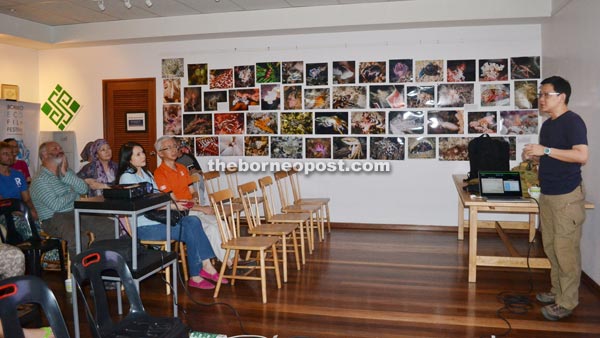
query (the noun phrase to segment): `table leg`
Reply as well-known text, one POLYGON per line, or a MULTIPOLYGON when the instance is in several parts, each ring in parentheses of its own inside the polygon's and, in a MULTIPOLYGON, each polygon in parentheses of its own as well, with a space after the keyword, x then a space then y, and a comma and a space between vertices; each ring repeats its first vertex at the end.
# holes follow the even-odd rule
POLYGON ((476 282, 477 256, 477 217, 478 209, 475 207, 470 207, 469 210, 469 264, 468 281, 474 283, 476 282))
POLYGON ((464 240, 464 206, 460 198, 459 197, 458 204, 458 240, 464 240))

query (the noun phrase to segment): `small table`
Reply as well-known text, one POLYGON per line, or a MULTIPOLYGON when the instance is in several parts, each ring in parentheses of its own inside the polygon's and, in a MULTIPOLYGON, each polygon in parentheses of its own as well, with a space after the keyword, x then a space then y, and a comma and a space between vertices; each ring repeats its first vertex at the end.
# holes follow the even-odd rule
MULTIPOLYGON (((527 203, 519 202, 489 202, 480 198, 472 198, 471 193, 464 190, 466 175, 453 175, 453 180, 458 193, 458 240, 464 240, 464 227, 469 227, 469 258, 468 281, 472 283, 476 282, 476 266, 512 267, 527 268, 550 268, 550 264, 547 258, 531 258, 521 257, 512 245, 503 230, 508 229, 518 229, 529 230, 529 243, 534 240, 536 230, 535 225, 536 215, 539 211, 538 204, 533 200, 527 203), (485 256, 477 254, 477 228, 488 228, 495 229, 512 256, 485 256), (529 214, 528 222, 522 221, 478 221, 478 213, 492 213, 512 213, 529 214), (468 221, 464 217, 464 208, 469 210, 468 221)), ((585 209, 593 209, 595 205, 586 201, 585 209)))
MULTIPOLYGON (((140 281, 171 265, 173 280, 177 281, 177 253, 171 253, 171 237, 170 224, 171 202, 169 195, 164 193, 156 193, 133 199, 106 199, 102 196, 81 199, 74 202, 75 231, 76 251, 78 255, 81 251, 81 239, 80 214, 87 213, 111 215, 115 217, 115 238, 119 237, 119 223, 118 216, 129 216, 131 220, 132 254, 131 270, 138 292, 140 281), (164 256, 157 252, 157 257, 143 257, 138 262, 137 247, 137 217, 148 211, 166 207, 167 218, 166 231, 166 250, 170 255, 164 256)), ((75 337, 80 338, 78 314, 77 294, 74 278, 72 284, 72 297, 75 337)), ((173 283, 173 306, 174 316, 177 317, 177 283, 173 283)), ((121 292, 117 292, 118 304, 118 313, 122 314, 121 292)))

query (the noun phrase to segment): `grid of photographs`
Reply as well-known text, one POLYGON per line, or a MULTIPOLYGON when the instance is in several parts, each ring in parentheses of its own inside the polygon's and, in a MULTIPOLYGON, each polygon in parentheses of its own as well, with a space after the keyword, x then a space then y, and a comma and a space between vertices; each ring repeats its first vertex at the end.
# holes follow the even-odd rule
POLYGON ((511 146, 511 159, 515 161, 517 136, 538 134, 541 121, 538 110, 537 93, 541 71, 540 56, 518 56, 481 59, 440 59, 338 60, 317 62, 287 61, 245 63, 227 68, 211 68, 211 64, 199 62, 186 63, 183 58, 161 59, 163 91, 163 134, 181 137, 196 156, 238 156, 298 159, 393 160, 436 159, 442 161, 468 161, 468 141, 484 133, 507 139, 511 146))

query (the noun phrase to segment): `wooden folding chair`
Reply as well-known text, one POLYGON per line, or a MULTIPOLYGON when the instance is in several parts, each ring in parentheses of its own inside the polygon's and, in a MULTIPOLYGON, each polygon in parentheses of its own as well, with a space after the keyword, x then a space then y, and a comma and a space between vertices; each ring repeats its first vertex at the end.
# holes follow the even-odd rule
POLYGON ((245 250, 257 252, 259 260, 260 277, 252 276, 247 274, 243 275, 237 275, 237 268, 257 269, 253 266, 238 266, 239 254, 236 254, 233 261, 232 274, 226 275, 227 264, 222 265, 216 287, 214 293, 214 298, 218 297, 223 278, 228 278, 231 282, 231 286, 235 285, 236 279, 249 280, 261 280, 262 302, 267 304, 266 283, 266 268, 274 270, 277 283, 277 288, 281 288, 281 281, 278 262, 276 244, 280 238, 274 237, 240 237, 230 215, 234 215, 232 199, 234 198, 233 193, 230 189, 225 189, 211 194, 210 199, 215 211, 215 215, 217 219, 222 240, 222 246, 226 251, 223 261, 229 256, 232 250, 236 251, 245 250), (272 266, 266 266, 266 256, 268 248, 271 249, 273 264, 272 266))
POLYGON ((330 198, 326 197, 307 198, 303 198, 301 194, 298 171, 292 169, 288 171, 288 177, 292 188, 293 198, 293 204, 314 204, 321 205, 323 209, 323 214, 326 219, 328 231, 329 234, 331 232, 330 217, 330 211, 329 206, 330 198))

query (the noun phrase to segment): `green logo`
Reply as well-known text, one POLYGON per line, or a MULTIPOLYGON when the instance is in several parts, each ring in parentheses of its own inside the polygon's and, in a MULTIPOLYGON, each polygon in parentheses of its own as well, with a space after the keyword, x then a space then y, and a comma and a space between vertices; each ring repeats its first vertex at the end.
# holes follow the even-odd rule
POLYGON ((62 132, 74 117, 76 113, 80 110, 81 106, 62 86, 57 85, 41 108, 41 110, 62 132))

